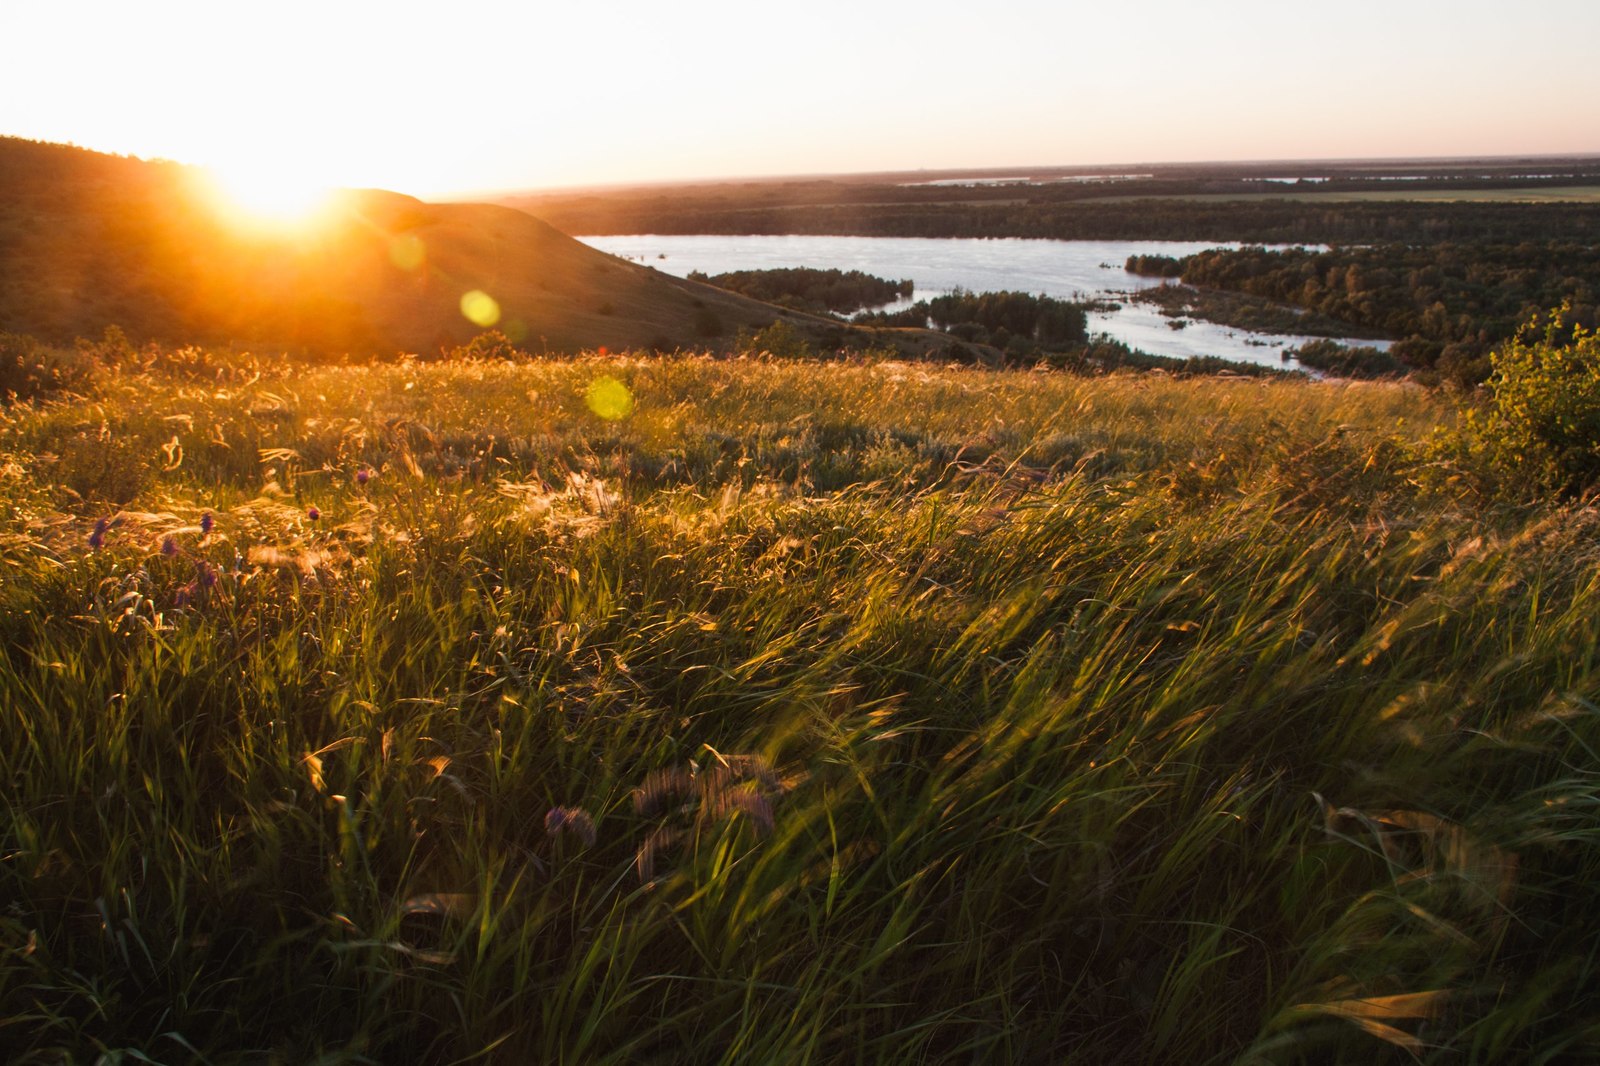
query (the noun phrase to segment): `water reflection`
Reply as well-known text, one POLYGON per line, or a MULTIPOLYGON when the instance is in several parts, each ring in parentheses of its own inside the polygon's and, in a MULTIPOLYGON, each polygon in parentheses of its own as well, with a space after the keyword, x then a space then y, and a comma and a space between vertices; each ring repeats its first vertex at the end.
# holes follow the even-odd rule
MULTIPOLYGON (((693 271, 711 274, 740 270, 804 267, 861 271, 889 279, 912 278, 916 286, 912 298, 890 308, 942 295, 960 287, 975 292, 1013 290, 1065 299, 1117 301, 1118 310, 1090 313, 1090 328, 1151 354, 1178 357, 1215 356, 1235 361, 1284 367, 1281 352, 1312 338, 1306 336, 1256 333, 1193 319, 1179 331, 1153 306, 1126 299, 1126 294, 1166 284, 1166 280, 1129 274, 1122 266, 1131 255, 1185 256, 1210 248, 1238 248, 1238 243, 1154 241, 1067 241, 1024 239, 965 239, 810 236, 683 236, 635 235, 579 238, 601 251, 637 261, 682 278, 693 271)), ((1386 349, 1388 341, 1350 341, 1386 349)))

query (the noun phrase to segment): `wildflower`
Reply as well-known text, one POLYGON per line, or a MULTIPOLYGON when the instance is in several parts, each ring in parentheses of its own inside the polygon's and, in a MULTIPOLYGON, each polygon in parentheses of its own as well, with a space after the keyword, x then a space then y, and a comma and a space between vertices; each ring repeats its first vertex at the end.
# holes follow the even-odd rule
POLYGON ((771 832, 774 827, 774 818, 771 804, 767 797, 750 788, 740 788, 729 793, 724 801, 728 810, 741 812, 754 823, 759 833, 771 832))
POLYGON ((211 512, 207 511, 202 514, 199 524, 202 534, 210 534, 214 527, 214 518, 211 512))
POLYGON ((357 470, 354 476, 355 480, 358 485, 365 485, 368 481, 371 475, 370 471, 367 468, 363 467, 357 470))
POLYGON ((196 565, 197 583, 204 588, 210 588, 215 586, 218 580, 218 573, 206 560, 197 560, 196 565))
POLYGON ((579 837, 586 846, 592 846, 596 839, 596 830, 592 816, 582 808, 558 806, 550 809, 545 816, 546 833, 553 837, 560 835, 564 831, 570 831, 579 837))
POLYGON ((321 512, 315 505, 308 507, 307 514, 308 519, 312 521, 320 520, 321 512))
POLYGON ((175 606, 180 609, 188 606, 195 596, 197 592, 197 588, 194 582, 190 582, 179 589, 175 596, 175 606))
POLYGON ((161 554, 169 558, 176 557, 180 552, 179 546, 175 537, 169 535, 164 537, 161 546, 161 554))
POLYGON ((110 525, 109 520, 103 517, 97 521, 93 531, 88 540, 89 547, 98 550, 103 546, 105 535, 110 525))

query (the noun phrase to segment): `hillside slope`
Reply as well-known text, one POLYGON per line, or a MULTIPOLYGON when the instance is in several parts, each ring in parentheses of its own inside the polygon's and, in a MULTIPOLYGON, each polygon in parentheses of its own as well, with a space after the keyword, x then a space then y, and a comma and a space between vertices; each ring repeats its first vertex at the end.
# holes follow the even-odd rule
POLYGON ((319 353, 428 352, 464 342, 485 328, 463 316, 462 297, 471 292, 487 293, 499 306, 497 327, 530 350, 727 345, 740 327, 763 328, 782 313, 822 347, 892 343, 913 354, 939 342, 937 334, 862 332, 669 276, 595 251, 521 211, 491 205, 426 203, 404 195, 372 190, 340 192, 313 227, 250 227, 218 205, 197 168, 104 155, 72 147, 0 138, 0 329, 64 341, 119 325, 135 340, 269 347, 319 353))

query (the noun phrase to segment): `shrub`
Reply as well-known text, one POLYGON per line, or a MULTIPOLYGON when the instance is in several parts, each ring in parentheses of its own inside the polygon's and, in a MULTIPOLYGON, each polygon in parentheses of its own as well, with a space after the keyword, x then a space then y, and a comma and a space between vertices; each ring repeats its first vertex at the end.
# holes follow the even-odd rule
POLYGON ((25 400, 65 391, 80 391, 89 385, 95 362, 91 356, 81 352, 50 347, 27 335, 0 333, 0 400, 25 400))
POLYGON ((515 360, 523 355, 505 334, 497 330, 490 330, 477 335, 464 345, 458 346, 445 354, 444 358, 451 360, 485 359, 492 360, 515 360))
POLYGON ((1565 306, 1548 315, 1541 331, 1537 319, 1523 326, 1514 340, 1492 354, 1491 401, 1486 408, 1468 413, 1463 425, 1467 451, 1485 461, 1501 485, 1563 495, 1578 495, 1600 488, 1600 334, 1565 323, 1565 306))
POLYGON ((742 329, 737 336, 737 345, 741 351, 750 353, 763 352, 778 358, 812 358, 817 354, 801 331, 790 323, 780 319, 751 335, 742 329))
POLYGON ((77 342, 78 350, 99 365, 125 367, 134 365, 139 360, 139 352, 119 325, 106 326, 99 341, 93 341, 81 338, 77 342))

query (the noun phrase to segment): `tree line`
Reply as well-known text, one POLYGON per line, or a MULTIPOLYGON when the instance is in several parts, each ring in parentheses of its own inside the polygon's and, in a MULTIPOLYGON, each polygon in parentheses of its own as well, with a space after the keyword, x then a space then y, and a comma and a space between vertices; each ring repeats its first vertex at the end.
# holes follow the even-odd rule
POLYGON ((1131 258, 1127 269, 1156 276, 1171 276, 1174 261, 1184 283, 1254 295, 1316 312, 1400 339, 1391 353, 1407 365, 1467 384, 1482 380, 1489 373, 1488 354, 1496 344, 1514 336, 1520 324, 1546 308, 1568 304, 1567 322, 1593 328, 1600 310, 1600 245, 1569 241, 1488 244, 1383 245, 1322 250, 1212 249, 1178 260, 1131 258))
POLYGON ((1087 316, 1084 305, 1040 295, 1008 291, 977 293, 957 288, 951 293, 920 302, 900 312, 868 314, 857 320, 864 324, 924 328, 930 324, 966 342, 991 345, 1019 358, 1047 351, 1060 351, 1084 345, 1088 341, 1087 316))
POLYGON ((1418 202, 1391 201, 1325 202, 1268 198, 1245 201, 1210 201, 1150 198, 1064 202, 1030 199, 1016 202, 901 204, 810 204, 706 195, 677 198, 579 198, 539 202, 535 214, 566 233, 595 235, 640 233, 739 235, 781 234, 961 238, 1129 239, 1317 244, 1566 241, 1600 243, 1600 203, 1418 202))
POLYGON ((911 279, 888 280, 861 271, 797 267, 734 271, 711 275, 696 271, 687 275, 692 280, 707 283, 750 297, 813 313, 832 312, 848 313, 864 308, 884 305, 911 296, 914 287, 911 279))

